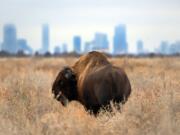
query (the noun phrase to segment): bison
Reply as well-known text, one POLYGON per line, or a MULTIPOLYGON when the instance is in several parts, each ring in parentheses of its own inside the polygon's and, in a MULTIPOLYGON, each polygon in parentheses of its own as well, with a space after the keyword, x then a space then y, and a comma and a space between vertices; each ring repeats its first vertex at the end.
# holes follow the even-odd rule
POLYGON ((120 68, 112 65, 108 60, 105 55, 99 52, 94 51, 82 56, 81 56, 77 62, 71 67, 66 67, 60 71, 55 80, 52 87, 52 91, 56 99, 62 103, 63 105, 67 105, 68 101, 76 100, 86 107, 87 110, 91 110, 96 115, 101 107, 109 105, 111 101, 119 103, 125 103, 127 100, 131 92, 131 86, 128 78, 125 72, 120 68))

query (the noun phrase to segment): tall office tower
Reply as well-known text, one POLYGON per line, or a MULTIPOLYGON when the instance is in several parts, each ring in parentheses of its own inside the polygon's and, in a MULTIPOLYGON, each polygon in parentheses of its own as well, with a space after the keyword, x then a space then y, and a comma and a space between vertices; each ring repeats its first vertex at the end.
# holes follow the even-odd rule
POLYGON ((169 54, 180 54, 180 41, 177 41, 175 42, 170 45, 169 46, 169 54))
POLYGON ((142 40, 138 40, 137 43, 137 52, 138 54, 142 54, 144 52, 143 45, 143 41, 142 40))
POLYGON ((172 43, 169 47, 169 54, 176 54, 177 52, 176 44, 174 43, 172 43))
POLYGON ((76 53, 80 54, 81 52, 81 37, 79 36, 74 36, 73 40, 74 50, 76 53))
POLYGON ((92 48, 93 46, 92 42, 85 42, 84 47, 84 49, 83 53, 87 53, 93 50, 92 48))
POLYGON ((179 53, 180 55, 180 41, 176 41, 176 47, 177 53, 179 53))
POLYGON ((17 38, 16 29, 14 25, 12 24, 6 24, 3 29, 3 37, 2 50, 7 52, 15 54, 16 52, 17 54, 17 38))
POLYGON ((65 43, 63 43, 61 47, 62 54, 63 53, 67 53, 68 51, 67 44, 65 43))
POLYGON ((44 24, 42 27, 42 48, 41 53, 43 53, 43 54, 49 51, 49 28, 48 24, 44 24))
POLYGON ((115 31, 113 39, 113 47, 114 51, 113 52, 115 55, 120 54, 122 54, 127 53, 128 49, 128 47, 126 39, 126 26, 122 24, 120 25, 119 25, 115 27, 115 31))
POLYGON ((168 54, 169 52, 169 43, 166 41, 162 41, 160 45, 159 52, 159 53, 164 54, 168 54))
POLYGON ((27 54, 32 54, 33 51, 32 48, 28 45, 27 40, 23 39, 18 39, 17 42, 18 47, 18 51, 22 51, 27 54))
POLYGON ((59 47, 58 45, 54 47, 54 54, 57 55, 61 53, 60 45, 59 47))
POLYGON ((108 52, 108 46, 109 44, 108 39, 106 34, 102 33, 95 33, 95 36, 93 42, 93 48, 91 49, 96 50, 108 52))

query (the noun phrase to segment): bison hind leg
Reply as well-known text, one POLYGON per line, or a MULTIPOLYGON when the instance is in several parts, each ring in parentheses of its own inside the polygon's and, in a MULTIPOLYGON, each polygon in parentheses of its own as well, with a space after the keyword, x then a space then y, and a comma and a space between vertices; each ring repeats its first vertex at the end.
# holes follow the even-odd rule
POLYGON ((117 112, 120 113, 122 112, 122 106, 123 108, 122 103, 123 102, 117 102, 113 100, 110 100, 112 101, 108 101, 110 102, 106 104, 101 106, 100 111, 98 112, 102 112, 102 114, 105 112, 107 112, 111 114, 112 115, 116 114, 117 112))
POLYGON ((90 113, 91 114, 95 115, 96 116, 97 116, 100 110, 101 106, 97 105, 98 106, 86 106, 86 108, 90 113))

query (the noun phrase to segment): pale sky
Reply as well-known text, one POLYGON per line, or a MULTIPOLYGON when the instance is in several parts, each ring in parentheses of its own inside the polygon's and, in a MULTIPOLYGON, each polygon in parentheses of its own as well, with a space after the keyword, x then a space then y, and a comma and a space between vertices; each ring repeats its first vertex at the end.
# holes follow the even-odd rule
POLYGON ((29 44, 35 49, 41 48, 41 29, 43 23, 48 23, 50 27, 50 40, 51 50, 53 50, 54 46, 64 43, 68 43, 70 49, 72 49, 72 37, 75 35, 81 35, 83 42, 92 40, 95 32, 103 32, 108 34, 109 40, 112 46, 112 39, 115 26, 119 24, 126 24, 127 30, 127 39, 129 46, 130 53, 136 51, 136 41, 140 39, 144 40, 144 45, 149 51, 154 50, 154 48, 157 48, 162 40, 166 40, 170 42, 174 42, 180 39, 180 0, 0 0, 0 42, 2 42, 3 25, 7 23, 12 23, 16 25, 18 37, 27 39, 29 44))

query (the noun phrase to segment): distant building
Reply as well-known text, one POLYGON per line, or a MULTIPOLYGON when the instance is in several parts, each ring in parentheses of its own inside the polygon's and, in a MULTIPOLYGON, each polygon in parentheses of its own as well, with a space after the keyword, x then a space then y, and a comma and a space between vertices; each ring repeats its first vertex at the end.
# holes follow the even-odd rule
POLYGON ((172 54, 180 53, 180 41, 178 41, 174 43, 169 46, 169 53, 172 54))
POLYGON ((166 54, 175 54, 180 53, 180 41, 177 41, 173 43, 169 43, 166 41, 162 41, 158 49, 157 48, 157 53, 168 55, 166 54))
POLYGON ((93 50, 93 46, 92 42, 85 42, 84 47, 84 53, 87 53, 93 50))
POLYGON ((63 45, 62 43, 61 50, 62 53, 67 53, 68 51, 67 44, 65 42, 63 45))
POLYGON ((55 46, 54 51, 55 56, 56 55, 61 53, 61 51, 60 46, 56 45, 58 46, 55 46))
POLYGON ((108 46, 109 44, 108 39, 106 34, 102 33, 95 33, 95 36, 93 41, 91 42, 93 43, 92 50, 94 50, 108 52, 108 46))
POLYGON ((73 40, 74 50, 76 53, 80 54, 81 52, 81 37, 79 36, 74 36, 73 40))
POLYGON ((13 53, 13 54, 17 53, 17 40, 16 27, 12 24, 6 24, 3 29, 3 37, 2 50, 7 52, 9 53, 13 53))
POLYGON ((177 52, 176 48, 176 44, 174 43, 170 45, 169 48, 169 53, 171 54, 175 54, 177 52))
POLYGON ((137 53, 140 54, 144 53, 143 42, 142 40, 138 40, 137 43, 137 53))
POLYGON ((44 24, 42 27, 42 49, 39 51, 43 54, 49 51, 49 28, 48 24, 44 24))
POLYGON ((0 52, 1 50, 1 42, 0 44, 0 52))
POLYGON ((177 41, 176 43, 177 53, 180 53, 180 41, 177 41))
POLYGON ((166 41, 162 41, 160 45, 159 52, 159 53, 164 54, 169 54, 169 50, 170 52, 169 47, 169 43, 166 41))
POLYGON ((107 35, 103 33, 95 33, 94 39, 93 40, 89 42, 85 42, 84 51, 86 53, 92 51, 98 51, 105 52, 109 52, 109 44, 107 35))
POLYGON ((113 54, 117 55, 118 54, 124 54, 128 52, 128 47, 126 37, 126 26, 121 24, 121 25, 116 26, 115 29, 113 40, 113 54))
POLYGON ((18 47, 16 48, 18 48, 18 52, 21 51, 22 51, 26 54, 32 54, 33 51, 31 47, 28 45, 26 40, 24 39, 18 39, 17 42, 18 47))

